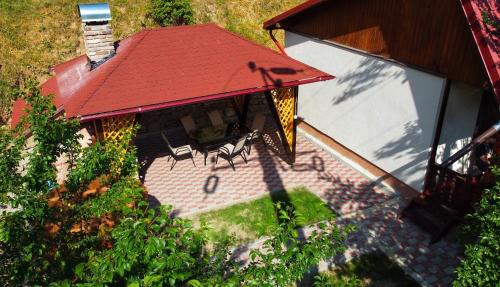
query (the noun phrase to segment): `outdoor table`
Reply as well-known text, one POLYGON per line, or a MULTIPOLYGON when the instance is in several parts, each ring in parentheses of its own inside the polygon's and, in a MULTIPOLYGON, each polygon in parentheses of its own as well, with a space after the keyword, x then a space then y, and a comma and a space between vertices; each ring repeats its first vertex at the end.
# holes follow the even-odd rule
POLYGON ((208 156, 208 152, 225 144, 226 142, 226 131, 229 124, 225 124, 216 127, 212 126, 209 126, 201 128, 197 131, 196 131, 194 135, 197 142, 201 148, 204 154, 204 163, 206 166, 206 160, 208 156))

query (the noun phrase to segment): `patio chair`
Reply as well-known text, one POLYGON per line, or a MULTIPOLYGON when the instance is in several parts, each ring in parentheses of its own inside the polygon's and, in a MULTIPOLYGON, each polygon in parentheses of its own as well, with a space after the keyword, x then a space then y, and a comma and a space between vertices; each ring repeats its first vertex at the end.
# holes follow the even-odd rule
POLYGON ((197 129, 195 122, 191 115, 189 115, 182 117, 180 120, 185 130, 189 137, 194 138, 194 135, 197 129))
POLYGON ((194 166, 196 167, 196 165, 194 159, 193 150, 190 145, 185 145, 178 147, 172 147, 164 132, 161 132, 161 135, 164 141, 167 145, 168 150, 170 154, 169 155, 167 162, 169 162, 171 158, 173 161, 170 170, 172 170, 178 160, 183 158, 190 157, 192 161, 194 166))
POLYGON ((251 148, 251 144, 252 144, 254 140, 261 139, 264 145, 266 145, 266 144, 262 136, 266 119, 265 115, 261 114, 262 113, 257 113, 253 119, 251 127, 249 128, 250 132, 248 133, 247 142, 248 143, 246 152, 250 155, 251 148))
POLYGON ((218 149, 216 159, 216 164, 217 164, 219 156, 221 156, 225 157, 233 169, 234 170, 235 170, 234 161, 233 163, 233 158, 239 155, 244 159, 245 163, 247 163, 247 161, 246 157, 244 153, 244 149, 247 139, 248 134, 246 134, 239 138, 235 145, 228 143, 218 149))
POLYGON ((214 110, 207 112, 207 113, 209 117, 210 121, 214 127, 220 127, 224 126, 224 122, 222 118, 221 114, 219 110, 214 110))

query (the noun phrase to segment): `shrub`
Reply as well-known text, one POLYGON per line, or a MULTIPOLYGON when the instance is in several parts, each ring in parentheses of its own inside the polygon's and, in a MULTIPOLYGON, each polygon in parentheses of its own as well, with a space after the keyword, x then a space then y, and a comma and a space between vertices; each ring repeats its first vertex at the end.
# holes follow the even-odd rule
POLYGON ((153 19, 155 23, 161 26, 169 26, 188 25, 193 23, 194 21, 193 11, 189 0, 152 0, 150 8, 148 13, 149 17, 153 19))
POLYGON ((228 241, 218 243, 212 248, 207 247, 206 227, 202 226, 201 231, 194 229, 190 220, 170 217, 172 206, 150 209, 146 199, 147 191, 136 178, 137 169, 135 148, 129 144, 136 129, 130 130, 121 141, 100 143, 81 149, 78 143, 78 122, 53 117, 55 110, 50 98, 42 97, 33 81, 21 94, 31 108, 17 129, 0 131, 0 203, 15 208, 0 215, 0 282, 5 286, 187 286, 286 286, 301 278, 306 271, 321 260, 328 258, 345 249, 344 242, 350 229, 342 230, 331 222, 321 223, 307 240, 300 240, 294 227, 297 223, 292 210, 280 210, 281 225, 265 243, 262 249, 250 251, 250 264, 242 266, 233 261, 228 241), (55 163, 61 155, 67 155, 70 170, 66 181, 57 185, 55 163), (29 127, 35 144, 31 151, 25 152, 24 127, 29 127))
POLYGON ((493 172, 496 178, 496 183, 494 187, 485 191, 481 200, 476 206, 476 212, 466 217, 466 222, 462 230, 466 238, 465 253, 465 258, 456 270, 458 277, 453 285, 457 286, 496 286, 500 281, 500 180, 500 168, 493 168, 493 172))

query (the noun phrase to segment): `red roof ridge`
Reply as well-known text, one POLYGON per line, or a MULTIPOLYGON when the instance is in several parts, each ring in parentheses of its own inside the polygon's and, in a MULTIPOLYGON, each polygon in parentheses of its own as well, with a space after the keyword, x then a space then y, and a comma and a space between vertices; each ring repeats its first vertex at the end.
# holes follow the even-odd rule
POLYGON ((278 55, 283 56, 294 62, 299 64, 304 65, 310 68, 315 69, 315 68, 310 66, 295 59, 285 54, 283 54, 266 46, 261 45, 257 43, 252 40, 247 39, 241 36, 223 28, 215 24, 214 25, 214 26, 222 31, 239 39, 247 42, 261 49, 268 51, 270 51, 278 55))

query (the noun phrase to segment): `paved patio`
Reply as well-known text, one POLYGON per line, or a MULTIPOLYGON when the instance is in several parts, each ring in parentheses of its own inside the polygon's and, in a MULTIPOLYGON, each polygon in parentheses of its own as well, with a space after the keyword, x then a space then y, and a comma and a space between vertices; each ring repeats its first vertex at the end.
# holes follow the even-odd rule
POLYGON ((450 286, 454 276, 454 269, 460 260, 461 249, 459 245, 446 239, 429 246, 429 236, 405 219, 398 219, 399 211, 408 203, 400 194, 369 178, 318 146, 304 135, 299 135, 297 141, 297 156, 294 166, 288 165, 275 130, 267 127, 265 138, 266 144, 258 143, 253 146, 246 165, 241 157, 235 160, 236 171, 232 170, 226 160, 222 159, 215 165, 215 153, 209 155, 206 167, 203 163, 203 155, 199 154, 195 159, 196 168, 190 159, 179 161, 172 171, 167 160, 163 143, 158 134, 138 139, 139 157, 144 166, 141 170, 141 175, 148 190, 153 204, 173 204, 176 215, 187 216, 196 213, 219 208, 268 194, 272 191, 299 186, 304 186, 327 202, 329 206, 339 214, 338 224, 352 223, 359 229, 348 238, 349 248, 346 253, 338 256, 334 262, 344 261, 379 248, 394 260, 409 274, 424 286, 450 286))
POLYGON ((275 130, 269 128, 265 137, 266 147, 260 141, 253 144, 247 165, 241 157, 235 159, 236 172, 232 169, 226 160, 221 159, 215 164, 215 153, 210 153, 204 167, 204 157, 199 152, 195 159, 196 167, 190 159, 179 161, 171 171, 167 160, 165 145, 158 134, 138 140, 139 158, 145 165, 141 173, 145 184, 153 201, 173 205, 176 213, 183 216, 229 205, 267 194, 271 191, 293 188, 299 186, 305 186, 320 196, 339 214, 346 214, 384 202, 391 198, 394 194, 382 186, 373 184, 370 180, 301 136, 297 140, 297 155, 295 164, 291 167, 285 162, 286 158, 280 145, 275 130))

